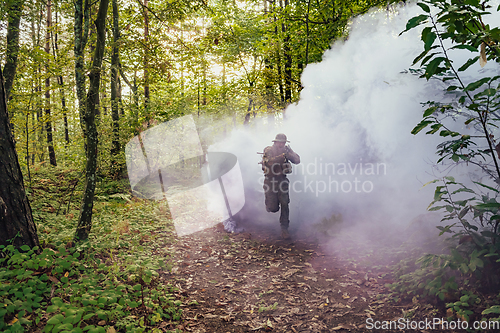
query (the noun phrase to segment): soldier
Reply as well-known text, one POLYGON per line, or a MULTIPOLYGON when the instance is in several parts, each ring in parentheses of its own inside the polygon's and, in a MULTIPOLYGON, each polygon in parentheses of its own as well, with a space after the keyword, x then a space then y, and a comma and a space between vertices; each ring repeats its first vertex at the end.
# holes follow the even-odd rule
POLYGON ((280 222, 281 228, 281 234, 283 239, 289 239, 288 227, 289 225, 289 181, 285 175, 292 172, 292 167, 289 162, 296 164, 300 164, 300 156, 293 151, 285 142, 289 142, 285 134, 280 133, 276 135, 273 145, 265 148, 263 153, 262 166, 265 175, 264 186, 266 211, 276 213, 281 208, 280 222))

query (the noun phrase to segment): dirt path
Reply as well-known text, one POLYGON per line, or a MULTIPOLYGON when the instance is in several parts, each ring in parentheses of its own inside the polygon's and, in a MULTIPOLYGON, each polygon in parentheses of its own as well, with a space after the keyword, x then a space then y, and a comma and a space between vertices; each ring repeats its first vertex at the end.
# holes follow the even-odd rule
POLYGON ((249 231, 239 234, 228 234, 219 226, 178 239, 174 247, 174 266, 171 272, 164 273, 163 277, 178 289, 177 296, 183 300, 183 324, 176 327, 189 332, 241 332, 262 331, 285 332, 327 332, 336 331, 367 332, 366 321, 370 316, 375 320, 396 320, 402 316, 402 307, 386 301, 383 294, 388 290, 383 286, 389 281, 380 270, 365 269, 325 253, 323 246, 317 242, 301 239, 296 232, 290 241, 282 241, 275 232, 263 237, 249 231))

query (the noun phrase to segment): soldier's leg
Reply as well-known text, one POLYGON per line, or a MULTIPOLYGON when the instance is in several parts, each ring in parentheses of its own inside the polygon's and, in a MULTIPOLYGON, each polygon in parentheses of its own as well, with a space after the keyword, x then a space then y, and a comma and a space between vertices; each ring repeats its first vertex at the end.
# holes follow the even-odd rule
POLYGON ((289 201, 290 203, 289 194, 289 180, 286 178, 280 182, 279 195, 279 200, 281 208, 280 223, 282 229, 288 229, 289 223, 289 201))
POLYGON ((265 193, 265 203, 267 212, 277 212, 279 209, 279 194, 276 183, 277 182, 272 179, 266 177, 264 181, 264 185, 263 186, 265 193))

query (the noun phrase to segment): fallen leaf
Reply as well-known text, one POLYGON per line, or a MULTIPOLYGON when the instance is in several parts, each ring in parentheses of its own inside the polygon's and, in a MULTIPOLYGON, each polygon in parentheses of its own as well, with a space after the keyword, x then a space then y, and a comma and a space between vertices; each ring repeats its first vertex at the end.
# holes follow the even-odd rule
POLYGON ((480 65, 482 68, 486 65, 487 61, 486 54, 486 43, 483 41, 480 48, 480 57, 479 62, 480 60, 480 65))
POLYGON ((337 326, 331 329, 334 331, 340 330, 343 329, 350 330, 352 327, 346 325, 340 324, 342 325, 337 326))
POLYGON ((60 281, 56 278, 53 276, 49 276, 49 280, 55 283, 59 283, 60 281))

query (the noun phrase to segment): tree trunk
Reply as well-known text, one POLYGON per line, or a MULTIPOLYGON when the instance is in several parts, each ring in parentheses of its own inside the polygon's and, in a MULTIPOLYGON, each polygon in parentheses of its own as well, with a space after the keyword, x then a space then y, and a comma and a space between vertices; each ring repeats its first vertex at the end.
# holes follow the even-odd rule
POLYGON ((20 167, 12 133, 10 129, 10 125, 7 107, 6 92, 4 86, 4 81, 2 72, 0 68, 0 245, 6 245, 10 243, 7 241, 13 239, 12 244, 17 247, 27 245, 31 247, 38 246, 39 242, 35 224, 33 220, 31 208, 25 192, 22 173, 20 167))
MULTIPOLYGON (((292 97, 292 57, 290 43, 290 35, 288 31, 288 28, 285 22, 285 18, 283 18, 282 28, 282 32, 284 36, 283 44, 284 60, 285 61, 284 65, 285 93, 285 103, 287 104, 291 103, 292 97)), ((286 9, 289 4, 288 0, 284 0, 284 9, 286 14, 286 9)))
POLYGON ((105 30, 106 18, 109 0, 101 0, 95 23, 96 24, 97 36, 96 46, 94 52, 92 66, 89 77, 90 84, 86 99, 86 107, 84 116, 86 132, 86 178, 84 194, 80 211, 79 219, 75 235, 75 241, 81 241, 87 239, 92 226, 92 214, 95 188, 96 186, 96 180, 98 137, 97 129, 95 121, 96 110, 96 106, 99 96, 99 86, 101 73, 101 69, 105 43, 105 30))
POLYGON ((122 88, 120 76, 118 74, 117 81, 117 96, 119 104, 119 111, 120 109, 119 115, 123 117, 125 115, 124 113, 124 109, 122 99, 122 88))
POLYGON ((118 45, 120 36, 119 31, 119 16, 117 0, 112 0, 113 18, 113 47, 111 61, 111 77, 110 81, 111 91, 112 125, 113 136, 111 154, 111 161, 112 165, 116 165, 116 156, 120 152, 119 129, 119 116, 118 79, 119 53, 119 45, 118 45))
POLYGON ((308 0, 307 12, 306 17, 306 41, 305 60, 305 64, 306 66, 309 62, 309 53, 310 35, 309 22, 310 10, 311 0, 308 0))
POLYGON ((39 163, 44 162, 44 153, 45 151, 43 142, 44 132, 43 113, 42 94, 42 89, 41 70, 40 65, 38 65, 37 72, 37 76, 36 78, 37 84, 35 88, 36 104, 36 115, 38 127, 37 138, 37 144, 38 148, 37 150, 39 163))
MULTIPOLYGON (((43 142, 43 126, 41 122, 42 115, 41 94, 40 63, 36 66, 33 66, 32 78, 32 85, 34 93, 34 111, 32 117, 32 124, 35 133, 33 142, 32 155, 32 164, 35 164, 35 158, 38 154, 40 160, 40 154, 43 159, 43 152, 40 153, 40 143, 43 142), (36 115, 36 123, 35 120, 35 113, 36 115)), ((33 18, 31 21, 31 28, 32 48, 35 49, 40 46, 40 42, 41 10, 39 12, 38 8, 32 8, 32 14, 33 18), (37 19, 35 21, 35 15, 37 19)))
POLYGON ((67 113, 67 109, 65 96, 64 89, 64 84, 62 75, 60 75, 58 81, 59 81, 61 97, 61 100, 63 112, 64 128, 66 147, 70 142, 69 133, 69 129, 67 113))
MULTIPOLYGON (((277 70, 278 84, 280 96, 280 100, 281 104, 284 104, 285 98, 284 99, 283 77, 282 72, 281 55, 280 40, 278 32, 278 24, 276 15, 274 15, 274 23, 275 21, 274 32, 276 37, 277 43, 275 50, 276 50, 275 55, 276 53, 276 66, 277 70)), ((273 0, 273 8, 275 8, 275 0, 273 0)), ((281 5, 281 0, 280 3, 281 5)))
POLYGON ((75 66, 75 79, 80 119, 80 123, 84 136, 86 130, 84 117, 85 113, 86 85, 85 65, 84 50, 88 40, 88 36, 90 20, 90 7, 89 0, 74 0, 75 12, 75 18, 74 29, 75 37, 74 44, 75 66))
POLYGON ((150 97, 149 61, 148 57, 149 55, 148 49, 149 47, 149 25, 148 4, 148 0, 144 0, 144 6, 143 10, 144 20, 144 106, 145 118, 149 127, 150 113, 149 107, 150 97))
MULTIPOLYGON (((46 106, 45 110, 46 118, 45 124, 49 154, 49 161, 52 166, 57 166, 52 134, 51 112, 50 103, 50 74, 48 62, 46 62, 46 70, 45 89, 46 106)), ((51 0, 48 0, 47 3, 46 31, 45 48, 45 52, 50 56, 50 37, 51 33, 50 30, 52 25, 52 21, 51 6, 52 8, 51 0)))
POLYGON ((204 61, 203 74, 203 94, 202 105, 205 106, 207 105, 207 68, 205 63, 204 61))
POLYGON ((133 121, 135 126, 134 127, 134 135, 138 135, 142 129, 141 130, 141 125, 139 122, 139 100, 138 89, 137 78, 137 74, 138 73, 134 72, 134 76, 133 85, 131 89, 133 93, 134 100, 134 104, 133 121))
POLYGON ((24 0, 14 0, 8 10, 7 42, 7 46, 5 51, 6 57, 4 69, 6 97, 8 101, 10 94, 16 72, 19 49, 19 28, 24 0))
MULTIPOLYGON (((70 143, 69 134, 68 122, 67 111, 66 101, 64 88, 64 84, 63 75, 58 75, 57 79, 60 89, 59 89, 61 97, 61 102, 63 114, 64 128, 66 147, 70 143)), ((58 59, 59 56, 58 51, 58 34, 59 33, 55 32, 53 49, 54 59, 58 59)), ((58 13, 56 7, 55 16, 55 23, 58 27, 58 13)))
MULTIPOLYGON (((272 76, 273 66, 268 54, 265 55, 264 62, 265 66, 264 71, 265 93, 265 101, 267 108, 267 112, 272 112, 273 88, 273 74, 272 76)), ((269 12, 268 7, 268 0, 264 0, 264 14, 267 16, 269 12)), ((270 26, 272 23, 271 19, 269 19, 270 26)), ((267 43, 270 43, 270 39, 269 37, 267 43)))

